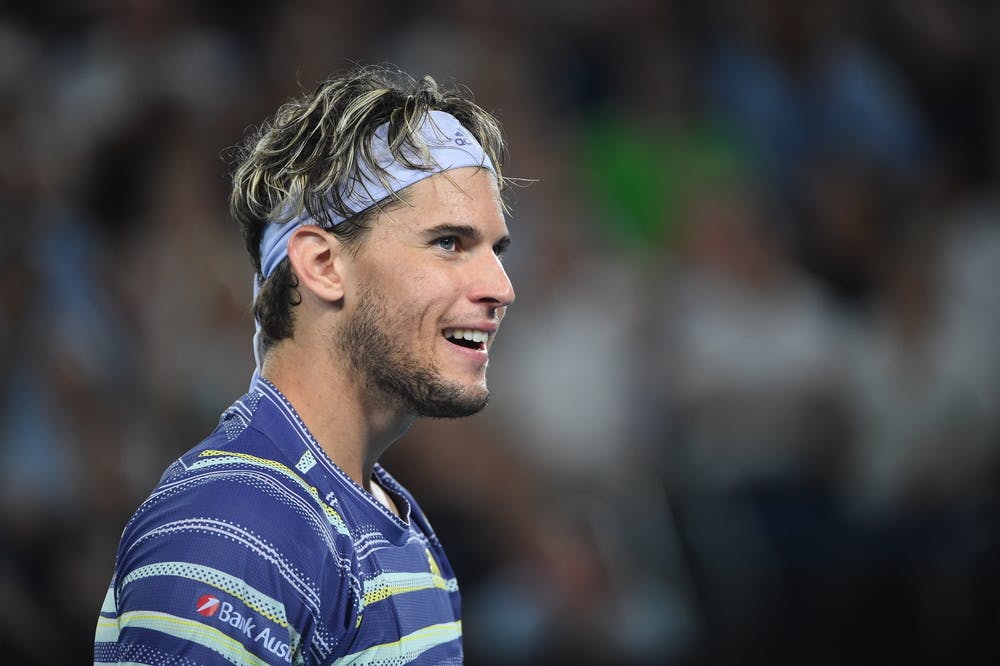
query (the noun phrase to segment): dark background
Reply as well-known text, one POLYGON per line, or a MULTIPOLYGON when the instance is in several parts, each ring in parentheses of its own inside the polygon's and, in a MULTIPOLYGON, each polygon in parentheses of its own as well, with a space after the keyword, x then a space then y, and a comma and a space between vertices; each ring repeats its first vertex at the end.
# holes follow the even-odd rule
POLYGON ((282 102, 354 63, 393 63, 412 73, 467 85, 502 120, 513 152, 507 174, 536 181, 509 191, 513 239, 507 267, 519 292, 494 351, 491 406, 472 420, 422 423, 393 448, 385 464, 418 495, 449 551, 463 588, 467 655, 471 664, 926 664, 995 663, 1000 657, 1000 524, 996 519, 1000 445, 1000 225, 998 221, 1000 11, 994 2, 769 0, 702 3, 633 0, 398 2, 194 2, 190 0, 0 1, 0 491, 0 653, 5 664, 85 664, 121 528, 167 464, 212 429, 220 412, 245 390, 251 371, 250 266, 227 207, 228 151, 282 102))

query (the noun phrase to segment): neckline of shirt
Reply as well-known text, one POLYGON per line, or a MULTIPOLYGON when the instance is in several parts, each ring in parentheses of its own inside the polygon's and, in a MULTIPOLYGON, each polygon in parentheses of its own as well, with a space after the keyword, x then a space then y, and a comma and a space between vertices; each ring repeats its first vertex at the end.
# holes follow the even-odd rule
MULTIPOLYGON (((373 477, 399 505, 402 517, 396 515, 353 479, 327 455, 294 407, 277 387, 264 377, 257 377, 251 390, 261 394, 268 402, 276 407, 303 444, 324 471, 348 490, 375 509, 397 533, 397 537, 405 535, 409 531, 412 514, 412 508, 407 500, 399 490, 399 483, 377 462, 373 471, 373 477)), ((280 446, 284 445, 284 438, 280 438, 275 442, 280 446)), ((298 459, 294 454, 291 459, 298 459)))

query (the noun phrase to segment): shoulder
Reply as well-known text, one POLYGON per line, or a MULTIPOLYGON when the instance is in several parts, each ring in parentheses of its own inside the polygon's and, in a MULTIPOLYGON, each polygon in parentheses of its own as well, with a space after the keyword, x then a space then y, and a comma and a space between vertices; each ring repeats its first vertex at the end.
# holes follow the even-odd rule
POLYGON ((339 640, 329 629, 331 618, 339 618, 338 625, 349 625, 358 605, 358 578, 351 556, 351 539, 346 527, 288 461, 283 459, 265 437, 248 427, 230 439, 221 423, 218 431, 171 466, 149 498, 138 509, 123 534, 115 569, 114 594, 120 617, 138 618, 167 616, 170 626, 207 626, 253 650, 260 647, 251 644, 264 628, 290 646, 309 643, 319 635, 324 643, 339 640))
POLYGON ((321 569, 329 554, 351 548, 350 533, 342 519, 328 507, 318 493, 266 437, 249 428, 232 440, 220 434, 220 429, 169 467, 152 493, 136 511, 125 530, 119 552, 119 567, 154 556, 158 558, 182 557, 225 561, 229 566, 252 567, 278 567, 308 587, 316 583, 306 572, 321 569))

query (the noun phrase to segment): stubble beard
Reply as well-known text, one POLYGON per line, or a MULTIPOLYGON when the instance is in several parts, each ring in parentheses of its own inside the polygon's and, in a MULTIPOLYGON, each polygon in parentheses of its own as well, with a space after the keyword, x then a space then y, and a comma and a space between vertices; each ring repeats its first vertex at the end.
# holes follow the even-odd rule
POLYGON ((435 418, 458 418, 472 415, 482 410, 488 402, 489 392, 485 387, 479 390, 467 388, 458 383, 445 380, 438 369, 431 363, 422 363, 389 333, 385 325, 390 319, 383 305, 384 301, 376 290, 370 288, 359 294, 360 302, 358 308, 337 338, 336 345, 348 360, 357 381, 363 382, 371 391, 384 399, 390 405, 412 415, 435 418))

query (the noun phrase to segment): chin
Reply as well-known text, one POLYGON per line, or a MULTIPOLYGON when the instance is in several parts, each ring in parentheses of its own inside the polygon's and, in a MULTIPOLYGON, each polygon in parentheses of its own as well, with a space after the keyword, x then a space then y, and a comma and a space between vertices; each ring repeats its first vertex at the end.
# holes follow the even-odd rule
POLYGON ((458 418, 472 415, 482 410, 488 402, 489 394, 484 378, 469 382, 447 379, 433 369, 382 365, 374 376, 375 386, 404 412, 417 416, 436 418, 458 418))
POLYGON ((479 412, 487 405, 489 398, 489 391, 480 385, 474 389, 456 390, 426 394, 421 400, 412 402, 410 406, 416 415, 431 418, 460 418, 470 416, 479 412))

